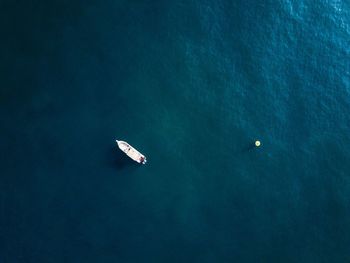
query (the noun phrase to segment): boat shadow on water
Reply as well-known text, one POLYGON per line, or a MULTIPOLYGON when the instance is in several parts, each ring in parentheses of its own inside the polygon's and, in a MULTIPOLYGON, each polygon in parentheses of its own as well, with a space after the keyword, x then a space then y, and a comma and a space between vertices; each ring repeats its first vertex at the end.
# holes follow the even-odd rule
POLYGON ((132 160, 124 153, 117 148, 115 147, 110 147, 108 151, 109 160, 108 161, 109 166, 118 170, 121 170, 129 168, 136 168, 140 166, 141 165, 132 160))
POLYGON ((248 145, 247 145, 241 149, 238 153, 243 154, 247 153, 255 149, 256 147, 253 143, 248 145))

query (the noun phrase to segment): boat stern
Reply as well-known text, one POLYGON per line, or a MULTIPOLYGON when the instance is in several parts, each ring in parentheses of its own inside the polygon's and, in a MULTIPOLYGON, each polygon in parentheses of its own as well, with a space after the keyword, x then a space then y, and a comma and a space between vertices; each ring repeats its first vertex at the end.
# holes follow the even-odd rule
POLYGON ((148 163, 147 162, 147 160, 145 156, 141 156, 139 160, 139 163, 144 164, 148 163))

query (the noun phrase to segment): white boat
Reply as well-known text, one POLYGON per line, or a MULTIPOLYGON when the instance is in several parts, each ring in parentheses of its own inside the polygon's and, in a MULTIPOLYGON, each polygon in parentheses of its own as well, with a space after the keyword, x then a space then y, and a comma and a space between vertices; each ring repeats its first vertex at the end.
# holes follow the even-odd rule
POLYGON ((145 164, 147 162, 146 157, 130 145, 127 142, 123 141, 116 140, 118 147, 128 156, 135 161, 141 164, 145 164))

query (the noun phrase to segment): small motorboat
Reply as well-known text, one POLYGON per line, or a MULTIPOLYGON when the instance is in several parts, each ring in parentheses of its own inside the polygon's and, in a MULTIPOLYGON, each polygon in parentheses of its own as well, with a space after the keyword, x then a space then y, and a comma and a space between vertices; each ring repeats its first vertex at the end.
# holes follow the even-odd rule
POLYGON ((147 162, 146 157, 130 145, 127 142, 123 141, 116 140, 118 146, 120 150, 121 150, 128 156, 135 161, 141 164, 145 164, 147 162))

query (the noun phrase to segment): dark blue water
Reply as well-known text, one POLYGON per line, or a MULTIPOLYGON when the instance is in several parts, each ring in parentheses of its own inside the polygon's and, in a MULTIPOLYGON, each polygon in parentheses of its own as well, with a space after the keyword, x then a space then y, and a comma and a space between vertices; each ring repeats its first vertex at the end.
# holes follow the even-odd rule
POLYGON ((98 262, 350 262, 350 2, 341 0, 305 1, 233 1, 223 0, 179 1, 41 1, 1 0, 0 8, 0 263, 98 262), (116 149, 115 139, 126 140, 147 156, 148 164, 140 167, 116 149), (257 138, 263 143, 259 149, 251 146, 257 138))

